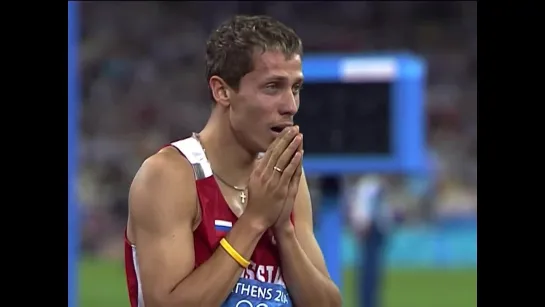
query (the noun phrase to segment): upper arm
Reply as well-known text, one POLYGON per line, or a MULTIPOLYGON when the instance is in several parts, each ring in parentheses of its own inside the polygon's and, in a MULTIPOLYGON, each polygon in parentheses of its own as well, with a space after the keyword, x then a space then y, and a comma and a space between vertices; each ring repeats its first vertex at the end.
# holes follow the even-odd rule
POLYGON ((329 275, 322 252, 315 237, 313 230, 313 220, 311 199, 308 186, 304 172, 303 172, 299 188, 294 205, 294 224, 296 236, 298 241, 308 258, 319 271, 329 277, 329 275))
POLYGON ((136 252, 143 294, 147 303, 161 301, 194 269, 194 254, 192 224, 196 213, 196 189, 190 164, 175 153, 164 150, 146 160, 136 175, 131 186, 129 194, 129 227, 133 242, 136 247, 136 252))

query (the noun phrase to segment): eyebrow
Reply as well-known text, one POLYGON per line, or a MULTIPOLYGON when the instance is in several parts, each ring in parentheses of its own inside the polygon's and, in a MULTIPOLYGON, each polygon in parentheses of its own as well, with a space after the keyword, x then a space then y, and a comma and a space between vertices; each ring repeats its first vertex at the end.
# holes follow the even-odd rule
MULTIPOLYGON (((268 82, 275 81, 286 82, 290 79, 288 77, 284 76, 274 75, 276 76, 273 76, 266 78, 266 81, 268 82)), ((303 83, 304 79, 305 78, 301 76, 296 78, 294 83, 303 83)))

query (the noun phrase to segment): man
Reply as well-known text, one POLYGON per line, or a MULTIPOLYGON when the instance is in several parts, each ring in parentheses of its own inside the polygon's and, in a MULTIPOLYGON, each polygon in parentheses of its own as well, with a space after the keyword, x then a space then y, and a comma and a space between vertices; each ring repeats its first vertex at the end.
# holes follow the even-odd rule
POLYGON ((384 249, 387 237, 391 228, 394 216, 385 195, 389 184, 389 179, 381 176, 364 176, 356 182, 354 190, 354 196, 351 203, 351 221, 356 234, 360 237, 362 244, 362 256, 363 264, 359 274, 360 300, 360 306, 369 307, 380 307, 380 290, 383 269, 384 249))
POLYGON ((250 307, 283 306, 341 306, 340 294, 328 275, 322 254, 313 234, 311 206, 307 183, 302 170, 303 138, 297 126, 293 126, 293 118, 299 106, 299 93, 303 80, 301 59, 302 43, 292 29, 269 17, 237 16, 223 24, 213 32, 206 45, 206 65, 207 81, 215 104, 208 122, 201 132, 164 148, 144 162, 135 177, 129 193, 129 215, 126 236, 126 269, 131 307, 201 306, 250 307))

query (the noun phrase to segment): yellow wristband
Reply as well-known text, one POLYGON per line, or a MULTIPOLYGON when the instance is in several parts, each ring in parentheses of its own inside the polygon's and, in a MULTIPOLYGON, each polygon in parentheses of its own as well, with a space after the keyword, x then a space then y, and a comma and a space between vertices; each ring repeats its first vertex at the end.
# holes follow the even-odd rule
POLYGON ((238 263, 241 267, 246 268, 250 265, 250 262, 247 260, 236 251, 225 238, 220 239, 220 244, 227 253, 238 263))

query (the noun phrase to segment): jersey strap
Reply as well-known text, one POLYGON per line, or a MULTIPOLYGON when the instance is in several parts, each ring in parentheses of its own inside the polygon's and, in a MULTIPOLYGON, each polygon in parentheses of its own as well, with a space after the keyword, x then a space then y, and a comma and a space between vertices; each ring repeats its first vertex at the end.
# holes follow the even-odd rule
POLYGON ((195 177, 197 180, 206 178, 212 176, 212 170, 204 152, 204 150, 198 140, 192 137, 178 141, 174 142, 171 145, 181 152, 192 165, 195 177))

